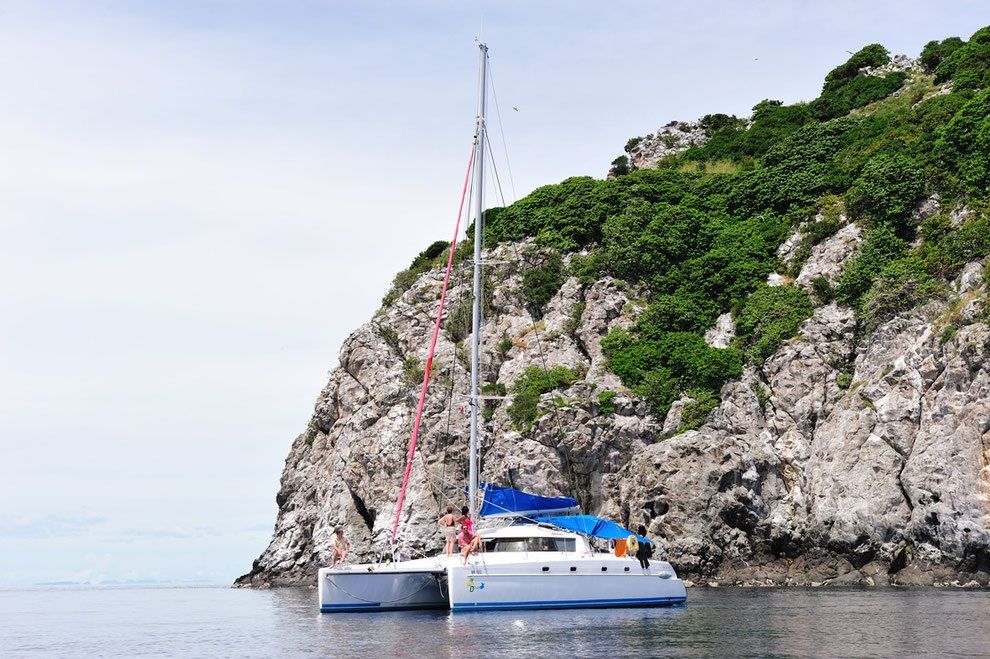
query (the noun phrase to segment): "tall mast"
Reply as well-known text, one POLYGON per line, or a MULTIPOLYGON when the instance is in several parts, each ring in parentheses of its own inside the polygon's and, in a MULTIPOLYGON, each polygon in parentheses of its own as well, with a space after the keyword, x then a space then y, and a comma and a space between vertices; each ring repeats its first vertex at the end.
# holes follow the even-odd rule
POLYGON ((469 503, 470 517, 476 520, 477 506, 478 471, 479 355, 480 348, 482 284, 481 255, 483 236, 485 134, 486 130, 487 46, 483 43, 479 43, 480 55, 479 94, 475 142, 475 152, 474 165, 475 172, 474 193, 476 202, 474 232, 472 339, 471 345, 470 444, 469 473, 469 503))

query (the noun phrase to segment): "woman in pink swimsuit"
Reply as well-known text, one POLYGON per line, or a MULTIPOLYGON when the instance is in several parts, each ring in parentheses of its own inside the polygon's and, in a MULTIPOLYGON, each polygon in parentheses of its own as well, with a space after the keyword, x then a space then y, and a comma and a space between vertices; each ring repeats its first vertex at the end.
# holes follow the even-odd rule
POLYGON ((474 553, 480 548, 480 538, 473 533, 473 523, 469 515, 469 511, 467 507, 462 507, 461 512, 463 517, 459 520, 460 528, 459 543, 464 564, 466 565, 467 561, 469 555, 474 553))

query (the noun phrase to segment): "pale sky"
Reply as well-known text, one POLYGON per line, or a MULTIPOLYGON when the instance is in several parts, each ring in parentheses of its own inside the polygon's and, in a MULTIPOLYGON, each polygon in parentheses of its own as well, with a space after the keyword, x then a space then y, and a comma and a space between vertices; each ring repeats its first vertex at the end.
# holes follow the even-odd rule
POLYGON ((602 176, 628 138, 711 112, 743 114, 764 97, 791 102, 817 97, 825 73, 867 42, 915 55, 928 39, 969 35, 990 21, 983 2, 782 2, 541 2, 117 1, 61 2, 0 0, 0 530, 0 586, 63 580, 149 579, 225 583, 245 572, 267 543, 276 513, 274 498, 290 441, 304 428, 345 335, 372 316, 394 273, 434 239, 449 238, 473 126, 478 34, 488 43, 518 193, 574 175, 602 176))

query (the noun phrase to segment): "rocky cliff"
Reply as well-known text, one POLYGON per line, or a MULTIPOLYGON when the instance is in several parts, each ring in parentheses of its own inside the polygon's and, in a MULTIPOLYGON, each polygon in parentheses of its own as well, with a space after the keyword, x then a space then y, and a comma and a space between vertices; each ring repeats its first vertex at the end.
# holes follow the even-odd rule
MULTIPOLYGON (((755 585, 886 584, 990 584, 990 333, 986 283, 989 219, 975 189, 937 176, 911 178, 910 166, 952 168, 916 157, 906 165, 885 153, 852 164, 832 134, 859 135, 880 116, 915 117, 938 105, 943 127, 990 96, 944 85, 913 60, 863 55, 871 46, 828 75, 823 96, 808 106, 762 102, 751 120, 719 119, 679 125, 628 148, 638 168, 668 167, 661 177, 639 171, 604 182, 564 184, 494 216, 487 280, 481 377, 489 394, 504 394, 485 403, 481 457, 481 479, 544 494, 576 496, 585 510, 634 526, 642 523, 680 574, 693 581, 755 585), (706 242, 692 261, 671 261, 683 282, 641 264, 621 279, 619 260, 642 256, 641 235, 665 230, 660 248, 697 230, 670 234, 676 218, 698 213, 719 216, 717 246, 752 213, 761 228, 778 212, 792 227, 724 286, 736 292, 696 313, 704 322, 678 333, 649 325, 670 305, 691 314, 699 298, 689 274, 705 263, 714 279, 731 269, 706 242), (616 374, 616 335, 647 337, 651 331, 665 340, 696 332, 705 350, 743 355, 740 370, 725 369, 711 402, 701 406, 704 388, 682 386, 673 403, 655 393, 664 373, 674 382, 672 364, 640 382, 616 374), (772 290, 788 290, 788 305, 765 308, 803 320, 764 343, 753 340, 752 317, 772 290), (568 368, 569 377, 541 390, 536 410, 526 419, 512 412, 528 369, 568 368), (535 305, 526 272, 559 259, 549 301, 535 305), (784 141, 782 153, 800 153, 809 136, 824 136, 808 159, 815 167, 830 158, 832 173, 782 159, 772 143, 784 141), (855 97, 846 88, 869 88, 875 97, 837 118, 835 108, 855 97), (777 127, 784 112, 803 113, 799 122, 763 139, 770 112, 777 127), (588 215, 574 214, 591 189, 588 215), (705 163, 719 163, 719 174, 704 174, 705 163), (755 185, 773 174, 782 184, 755 185), (670 191, 690 184, 692 195, 670 191)), ((236 585, 256 586, 309 584, 328 559, 332 527, 343 524, 363 558, 383 549, 389 538, 418 390, 443 275, 442 266, 417 259, 375 317, 348 337, 306 429, 292 444, 276 499, 279 511, 271 544, 236 585)), ((467 467, 465 306, 470 294, 466 263, 459 263, 450 294, 401 528, 401 551, 412 556, 442 547, 435 521, 443 506, 463 504, 467 467)))
MULTIPOLYGON (((583 371, 582 380, 541 397, 541 415, 528 434, 514 430, 502 402, 482 428, 482 478, 546 494, 576 494, 586 510, 633 525, 644 523, 678 571, 695 580, 771 584, 988 581, 990 556, 990 326, 976 320, 987 301, 980 264, 973 262, 953 285, 963 304, 936 303, 888 321, 865 340, 857 340, 853 312, 833 303, 821 307, 763 366, 724 386, 720 405, 700 428, 677 434, 683 401, 676 402, 664 420, 652 414, 648 405, 627 392, 605 365, 599 340, 613 327, 631 323, 640 308, 638 292, 609 277, 586 286, 567 278, 537 326, 525 308, 512 246, 500 246, 486 257, 505 262, 490 273, 494 296, 484 332, 484 380, 510 387, 524 368, 543 361, 583 371), (943 341, 948 315, 962 328, 943 341), (601 391, 619 391, 605 406, 599 401, 601 391)), ((309 429, 294 440, 283 472, 274 540, 239 585, 309 584, 319 566, 326 563, 332 526, 342 523, 365 557, 384 544, 390 530, 418 386, 406 374, 410 360, 424 360, 442 274, 438 267, 422 276, 402 297, 346 339, 338 365, 319 397, 309 429)), ((442 545, 434 523, 442 505, 463 503, 468 425, 462 399, 467 383, 463 351, 443 334, 402 526, 404 552, 429 552, 442 545)), ((452 289, 453 300, 470 295, 465 283, 452 289)))

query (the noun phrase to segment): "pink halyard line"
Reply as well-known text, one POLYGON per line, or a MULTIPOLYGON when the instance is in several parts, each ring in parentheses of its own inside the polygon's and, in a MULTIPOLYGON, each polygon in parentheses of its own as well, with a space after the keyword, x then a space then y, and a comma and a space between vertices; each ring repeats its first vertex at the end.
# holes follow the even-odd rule
POLYGON ((463 214, 464 203, 474 160, 475 150, 472 146, 461 196, 454 235, 450 245, 439 305, 427 358, 413 427, 409 445, 391 538, 391 544, 394 549, 398 527, 413 462, 431 370, 443 314, 446 295, 461 221, 463 214))

